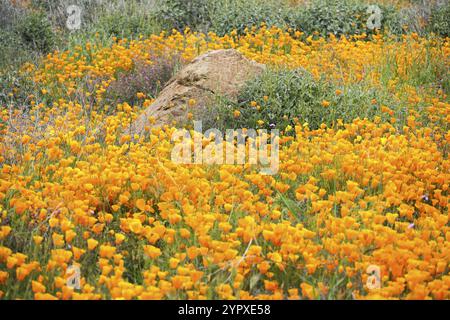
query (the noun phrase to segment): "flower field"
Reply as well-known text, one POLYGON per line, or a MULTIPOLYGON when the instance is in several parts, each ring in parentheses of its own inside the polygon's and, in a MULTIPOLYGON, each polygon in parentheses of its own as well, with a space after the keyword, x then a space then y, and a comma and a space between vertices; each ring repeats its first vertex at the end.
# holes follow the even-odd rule
MULTIPOLYGON (((0 299, 440 299, 450 299, 450 218, 449 209, 450 159, 450 104, 447 86, 450 61, 450 38, 424 36, 413 33, 396 36, 385 33, 338 36, 305 35, 300 31, 263 25, 247 29, 243 34, 233 31, 223 36, 186 29, 182 32, 174 30, 131 39, 115 37, 109 45, 97 38, 69 49, 51 52, 35 63, 22 64, 18 73, 22 84, 8 88, 0 110, 0 299), (171 138, 177 124, 156 128, 150 118, 145 135, 128 135, 131 124, 156 98, 147 92, 138 92, 133 101, 112 102, 110 88, 120 75, 133 72, 138 64, 153 65, 156 57, 178 57, 183 65, 209 50, 234 48, 248 58, 276 70, 306 70, 313 78, 333 85, 334 91, 320 104, 332 121, 316 127, 300 116, 290 119, 292 125, 281 128, 278 174, 260 175, 255 165, 177 165, 170 159, 174 143, 171 138), (369 102, 356 112, 345 114, 346 121, 337 116, 343 99, 351 99, 355 87, 362 88, 369 102), (80 289, 68 286, 72 266, 80 267, 80 289), (379 267, 379 279, 374 278, 369 269, 379 267)), ((259 107, 271 109, 264 101, 248 101, 245 107, 258 117, 259 107)), ((193 100, 187 108, 186 118, 193 118, 193 100)), ((229 110, 237 119, 246 111, 229 110)), ((203 136, 204 146, 211 142, 203 136)))

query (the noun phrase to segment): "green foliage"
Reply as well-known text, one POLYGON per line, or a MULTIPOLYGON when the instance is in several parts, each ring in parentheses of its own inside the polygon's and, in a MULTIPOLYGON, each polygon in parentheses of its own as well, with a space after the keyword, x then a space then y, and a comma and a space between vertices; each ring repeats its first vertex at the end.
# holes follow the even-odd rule
MULTIPOLYGON (((0 70, 0 106, 9 106, 14 105, 18 107, 25 108, 30 107, 30 94, 34 95, 35 99, 40 99, 40 93, 37 89, 35 83, 26 75, 8 65, 7 68, 0 70)), ((25 62, 26 57, 21 57, 20 62, 25 62)))
POLYGON ((44 14, 40 13, 32 13, 22 18, 24 19, 18 26, 18 31, 22 38, 25 44, 29 46, 33 49, 37 50, 43 53, 47 53, 51 51, 55 42, 55 35, 53 31, 50 23, 44 14))
POLYGON ((403 22, 402 18, 401 13, 398 9, 391 5, 380 5, 380 9, 382 10, 383 19, 382 20, 382 26, 381 30, 389 32, 397 35, 405 33, 405 31, 403 28, 403 22))
POLYGON ((430 29, 435 33, 441 36, 446 37, 450 37, 450 2, 445 5, 441 6, 433 6, 431 11, 430 24, 430 29))
MULTIPOLYGON (((316 32, 318 35, 325 36, 332 34, 336 36, 345 35, 372 34, 374 31, 367 28, 367 21, 371 15, 367 11, 369 5, 353 0, 336 1, 328 0, 314 0, 309 6, 302 10, 293 10, 289 12, 286 18, 289 26, 294 29, 303 31, 308 36, 316 32)), ((398 13, 392 6, 388 6, 378 5, 381 10, 382 15, 381 26, 382 31, 386 29, 393 33, 398 33, 402 32, 400 20, 398 13)))
POLYGON ((182 32, 186 27, 190 27, 192 29, 204 31, 208 30, 211 24, 211 19, 213 8, 215 4, 214 1, 206 0, 160 0, 159 2, 157 15, 161 23, 165 29, 175 29, 182 32))
POLYGON ((0 0, 0 43, 2 46, 0 52, 0 69, 5 69, 10 66, 15 66, 24 62, 30 58, 31 54, 27 49, 17 31, 17 21, 20 21, 20 17, 24 14, 23 10, 15 7, 11 4, 9 0, 0 0))
POLYGON ((169 30, 174 29, 182 31, 187 27, 197 31, 212 31, 222 36, 233 30, 237 30, 239 34, 243 34, 246 28, 257 27, 264 23, 270 26, 275 25, 282 27, 286 25, 284 19, 288 8, 285 4, 272 0, 265 1, 257 0, 218 0, 214 1, 206 0, 170 0, 163 1, 157 14, 164 28, 169 30))
POLYGON ((238 34, 244 34, 246 28, 257 27, 264 23, 269 26, 275 26, 282 27, 286 26, 285 19, 288 10, 295 10, 288 7, 279 1, 243 0, 223 0, 218 1, 212 17, 212 30, 220 36, 227 34, 233 30, 237 30, 238 34))
POLYGON ((349 122, 357 118, 372 118, 376 115, 380 115, 378 104, 371 100, 376 99, 381 99, 375 89, 368 89, 363 84, 346 87, 341 93, 337 91, 338 87, 324 80, 316 80, 306 70, 298 69, 293 71, 289 70, 281 70, 277 71, 269 70, 253 80, 249 81, 239 94, 238 103, 234 103, 224 98, 218 98, 215 104, 210 106, 202 120, 206 123, 206 127, 216 127, 222 130, 230 128, 263 128, 267 129, 276 128, 283 130, 289 125, 293 126, 296 119, 302 123, 307 122, 311 128, 317 129, 322 123, 331 125, 339 119, 349 122), (235 117, 235 110, 240 111, 240 117, 235 117), (329 102, 329 106, 323 106, 324 101, 329 102))
MULTIPOLYGON (((306 6, 289 6, 286 2, 270 0, 266 1, 256 0, 218 0, 214 1, 198 0, 169 0, 163 2, 158 13, 159 18, 164 28, 169 30, 174 28, 182 32, 186 26, 197 31, 212 31, 222 36, 236 29, 239 34, 245 33, 246 28, 257 27, 264 23, 268 26, 287 27, 305 32, 306 37, 315 33, 324 36, 331 34, 338 36, 343 34, 347 35, 364 34, 372 34, 374 31, 367 28, 367 21, 370 15, 367 11, 368 5, 355 0, 334 1, 330 0, 315 0, 306 6)), ((388 30, 393 33, 398 34, 403 32, 400 15, 397 9, 392 6, 379 5, 382 12, 382 30, 388 30)))
POLYGON ((145 13, 124 14, 120 12, 115 12, 101 17, 99 22, 96 28, 98 33, 99 29, 103 33, 120 38, 134 38, 140 35, 147 35, 160 32, 160 28, 155 22, 152 16, 145 13))
POLYGON ((30 56, 30 54, 24 46, 20 38, 13 31, 4 29, 6 30, 0 30, 0 42, 2 45, 0 52, 0 69, 4 69, 12 65, 18 65, 26 61, 30 56))
POLYGON ((54 29, 61 33, 62 45, 66 48, 72 48, 73 46, 82 45, 87 42, 97 42, 100 38, 104 44, 109 43, 112 37, 125 38, 135 38, 141 35, 145 36, 155 33, 159 33, 161 29, 158 24, 155 15, 155 5, 154 0, 137 0, 127 1, 119 0, 103 1, 79 0, 75 2, 70 0, 56 0, 52 1, 40 0, 33 0, 34 7, 37 11, 45 13, 50 21, 54 29), (67 9, 69 5, 76 5, 80 7, 81 11, 81 26, 80 30, 70 31, 66 26, 68 15, 67 9))

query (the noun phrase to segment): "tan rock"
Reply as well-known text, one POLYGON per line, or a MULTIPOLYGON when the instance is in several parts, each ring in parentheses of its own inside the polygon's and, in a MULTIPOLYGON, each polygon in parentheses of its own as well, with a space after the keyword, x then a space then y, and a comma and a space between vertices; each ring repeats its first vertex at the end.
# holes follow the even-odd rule
POLYGON ((176 75, 167 84, 153 104, 146 109, 135 121, 132 125, 131 130, 131 134, 142 134, 146 126, 150 125, 149 118, 154 118, 153 127, 159 127, 167 124, 171 124, 174 119, 178 123, 185 121, 187 117, 189 100, 194 98, 195 102, 194 108, 205 107, 212 98, 215 93, 232 99, 236 98, 239 91, 246 82, 253 77, 258 75, 264 70, 265 66, 257 63, 246 58, 240 53, 233 49, 221 50, 211 51, 196 58, 186 66, 176 75))

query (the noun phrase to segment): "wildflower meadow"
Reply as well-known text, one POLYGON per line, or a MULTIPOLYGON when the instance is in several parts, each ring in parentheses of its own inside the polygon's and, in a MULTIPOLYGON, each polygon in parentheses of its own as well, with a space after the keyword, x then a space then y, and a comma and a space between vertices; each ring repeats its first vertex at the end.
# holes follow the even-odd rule
POLYGON ((421 299, 448 300, 450 296, 450 159, 450 48, 449 1, 287 1, 232 0, 154 1, 24 1, 0 0, 0 255, 0 300, 30 299, 61 300, 137 299, 142 300, 304 300, 421 299), (216 50, 234 50, 253 63, 264 66, 264 70, 238 88, 234 99, 216 93, 205 107, 195 96, 186 101, 177 118, 163 123, 149 116, 142 132, 132 131, 136 119, 156 101, 171 79, 198 57, 216 50))

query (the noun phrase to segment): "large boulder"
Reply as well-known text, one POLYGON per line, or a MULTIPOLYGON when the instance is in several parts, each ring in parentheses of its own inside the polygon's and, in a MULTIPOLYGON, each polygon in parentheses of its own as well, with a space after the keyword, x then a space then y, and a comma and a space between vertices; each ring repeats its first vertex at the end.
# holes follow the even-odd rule
POLYGON ((142 134, 146 126, 150 125, 149 119, 153 119, 151 126, 156 127, 171 124, 174 120, 178 123, 186 121, 187 112, 187 107, 191 99, 195 100, 194 108, 206 107, 215 93, 231 99, 235 99, 239 91, 248 80, 258 75, 264 70, 265 66, 245 58, 242 54, 233 49, 221 50, 211 51, 198 57, 188 64, 176 75, 171 79, 151 106, 150 106, 133 122, 131 130, 131 134, 142 134))

